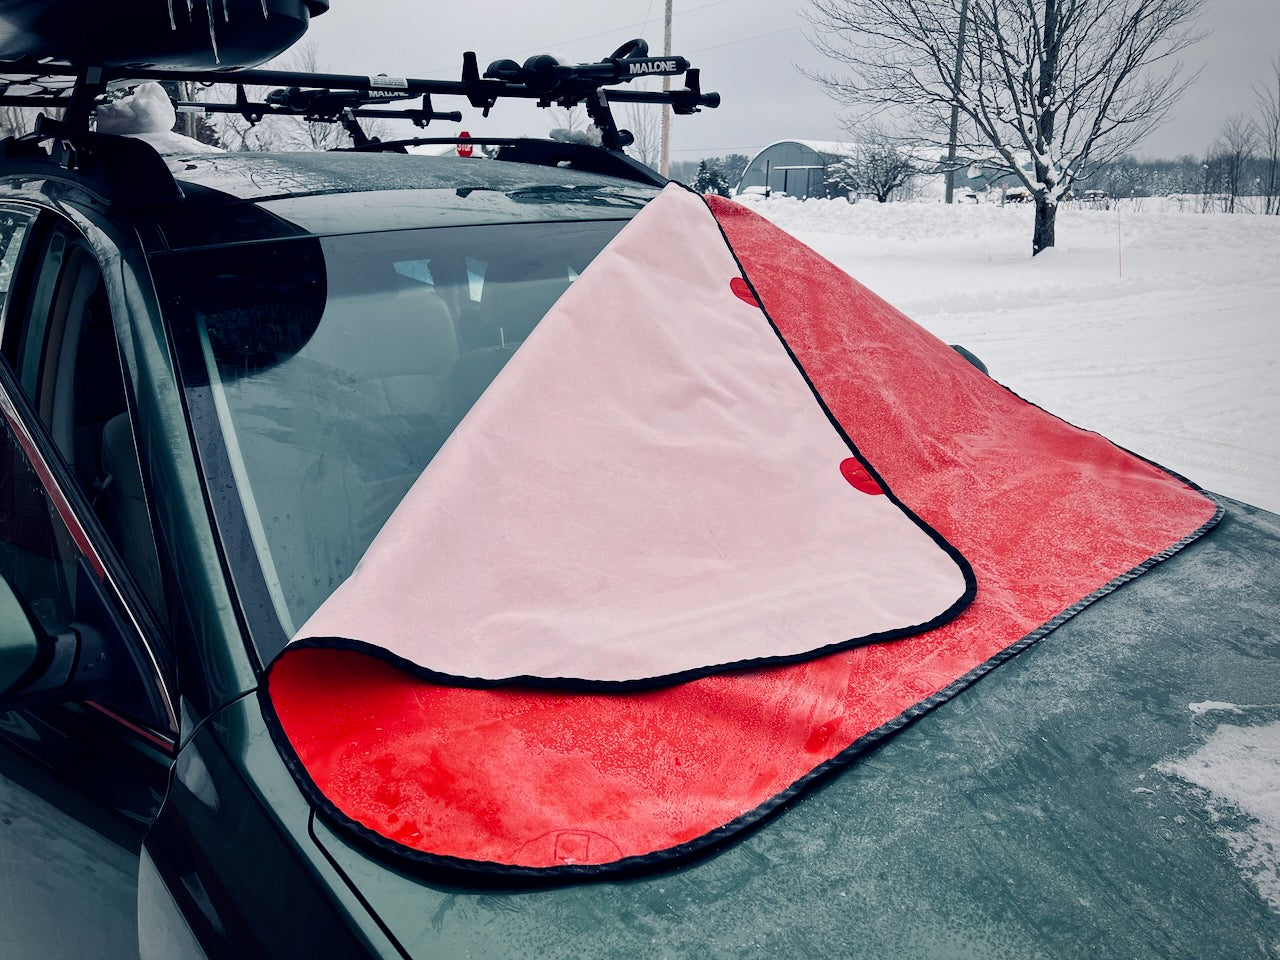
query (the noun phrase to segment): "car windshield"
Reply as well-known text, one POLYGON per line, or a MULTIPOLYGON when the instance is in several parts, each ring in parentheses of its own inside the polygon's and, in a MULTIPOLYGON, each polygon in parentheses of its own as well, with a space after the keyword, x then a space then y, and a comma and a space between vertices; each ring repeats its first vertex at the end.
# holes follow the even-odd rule
POLYGON ((152 258, 164 314, 172 330, 201 463, 208 479, 218 526, 260 655, 268 659, 345 579, 414 481, 536 323, 626 221, 618 220, 469 226, 328 237, 306 237, 167 253, 152 258))

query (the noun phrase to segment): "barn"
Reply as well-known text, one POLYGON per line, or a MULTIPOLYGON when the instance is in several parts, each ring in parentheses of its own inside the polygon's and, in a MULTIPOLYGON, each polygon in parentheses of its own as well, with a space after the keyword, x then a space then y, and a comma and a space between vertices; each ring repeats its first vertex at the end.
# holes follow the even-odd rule
POLYGON ((836 185, 826 183, 825 170, 828 165, 850 155, 853 145, 832 141, 782 140, 765 147, 749 162, 737 186, 738 194, 752 187, 752 192, 781 193, 803 199, 814 197, 838 197, 847 195, 847 191, 836 185))

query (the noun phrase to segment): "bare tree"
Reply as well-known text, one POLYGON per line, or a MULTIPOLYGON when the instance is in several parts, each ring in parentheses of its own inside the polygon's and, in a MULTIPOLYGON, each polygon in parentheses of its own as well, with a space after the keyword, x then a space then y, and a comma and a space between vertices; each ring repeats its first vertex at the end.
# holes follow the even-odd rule
POLYGON ((1254 86, 1256 114, 1256 125, 1262 148, 1264 208, 1266 214, 1280 214, 1280 58, 1272 60, 1272 74, 1268 82, 1254 86))
POLYGON ((1056 212, 1075 179, 1092 166, 1120 156, 1156 127, 1187 85, 1175 56, 1199 37, 1191 31, 1204 0, 808 0, 807 16, 817 29, 812 39, 819 50, 848 68, 848 74, 814 75, 839 101, 876 111, 894 108, 912 115, 925 141, 942 147, 953 106, 959 113, 958 143, 969 159, 993 162, 1019 179, 1036 201, 1032 255, 1054 245, 1056 212))
MULTIPOLYGON (((340 124, 322 121, 308 121, 301 117, 274 117, 255 125, 236 114, 216 114, 211 122, 226 149, 237 151, 305 151, 326 150, 347 145, 350 141, 346 131, 340 124)), ((324 71, 313 42, 307 41, 294 46, 287 56, 271 61, 266 67, 294 72, 315 73, 324 71)), ((361 128, 370 139, 382 139, 388 135, 389 125, 383 119, 360 119, 361 128)), ((208 89, 205 99, 231 102, 235 97, 235 87, 218 85, 208 89)), ((246 87, 246 96, 251 101, 261 100, 268 91, 261 87, 246 87)))
POLYGON ((0 137, 20 136, 29 132, 34 129, 35 119, 40 111, 34 109, 9 106, 2 106, 0 110, 0 137))
POLYGON ((848 131, 853 140, 849 156, 828 165, 826 180, 855 193, 869 194, 882 203, 887 202, 893 193, 904 187, 920 171, 913 157, 901 148, 896 140, 876 124, 866 124, 859 128, 850 128, 848 131))
POLYGON ((731 186, 736 187, 747 167, 751 158, 743 154, 731 153, 718 158, 718 163, 727 180, 731 186))
MULTIPOLYGON (((292 123, 285 125, 286 135, 291 146, 285 148, 318 151, 328 150, 349 145, 349 134, 340 124, 321 121, 309 121, 297 117, 292 123)), ((306 73, 323 73, 325 68, 319 59, 315 45, 312 41, 306 40, 292 47, 287 57, 280 62, 281 69, 306 73)), ((371 139, 382 139, 386 137, 388 126, 386 121, 373 118, 364 118, 359 121, 364 134, 371 139)))
POLYGON ((1245 114, 1234 114, 1226 120, 1218 137, 1211 146, 1207 164, 1207 179, 1211 192, 1222 195, 1222 208, 1225 213, 1236 213, 1240 196, 1246 193, 1248 173, 1256 144, 1254 123, 1245 114))
POLYGON ((623 112, 621 125, 633 134, 634 141, 627 149, 628 153, 644 164, 656 170, 661 165, 661 111, 652 105, 636 103, 627 103, 623 112))
MULTIPOLYGON (((224 148, 231 151, 281 151, 293 149, 286 124, 291 121, 275 120, 254 124, 237 114, 210 114, 210 122, 224 148)), ((235 87, 223 85, 214 85, 203 90, 198 99, 215 102, 232 102, 235 98, 235 87)), ((268 91, 265 87, 245 87, 245 95, 252 102, 260 101, 268 91)))
POLYGON ((553 130, 561 130, 571 134, 585 133, 592 123, 581 105, 575 105, 569 108, 553 105, 546 110, 553 130))

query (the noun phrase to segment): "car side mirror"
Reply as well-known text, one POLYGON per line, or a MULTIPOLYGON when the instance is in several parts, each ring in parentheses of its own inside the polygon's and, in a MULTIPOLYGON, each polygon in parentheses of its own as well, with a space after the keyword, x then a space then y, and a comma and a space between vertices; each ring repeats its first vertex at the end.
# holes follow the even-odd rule
POLYGON ((15 688, 36 662, 40 651, 39 635, 18 600, 7 580, 0 575, 0 701, 11 690, 15 688))
MULTIPOLYGON (((102 631, 79 619, 58 634, 47 634, 31 620, 9 583, 0 575, 0 709, 39 703, 68 702, 89 699, 102 692, 110 677, 106 637, 102 631)), ((103 604, 100 590, 81 559, 77 572, 77 591, 90 615, 84 620, 104 622, 98 610, 103 604)))

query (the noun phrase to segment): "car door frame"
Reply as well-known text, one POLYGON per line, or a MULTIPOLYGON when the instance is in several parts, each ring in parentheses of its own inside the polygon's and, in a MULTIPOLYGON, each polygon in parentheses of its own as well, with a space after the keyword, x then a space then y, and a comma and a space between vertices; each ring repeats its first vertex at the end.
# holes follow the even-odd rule
MULTIPOLYGON (((137 897, 123 885, 137 882, 137 864, 144 837, 164 801, 179 744, 180 720, 175 674, 163 630, 143 599, 7 360, 0 364, 0 428, 10 433, 15 454, 25 458, 54 523, 61 524, 116 617, 141 679, 160 708, 150 723, 96 701, 42 703, 0 710, 0 786, 26 828, 10 827, 0 839, 25 848, 10 850, 10 857, 29 850, 42 863, 57 863, 56 834, 74 835, 84 871, 62 864, 51 892, 48 877, 33 878, 33 884, 12 883, 10 895, 19 901, 5 905, 17 929, 6 931, 6 942, 34 958, 43 950, 103 950, 106 957, 137 949, 136 909, 120 918, 119 905, 137 897), (114 890, 93 890, 92 878, 113 878, 114 890), (63 912, 74 921, 65 931, 57 923, 63 912), (79 942, 77 931, 93 933, 93 937, 79 942)), ((82 237, 83 231, 45 206, 0 201, 4 207, 34 214, 14 268, 15 285, 5 303, 4 321, 7 335, 25 313, 23 282, 29 285, 44 268, 43 222, 56 216, 82 237)), ((90 246, 107 284, 107 262, 90 246)), ((112 304, 113 327, 120 331, 119 310, 112 304)))
POLYGON ((145 208, 115 206, 92 185, 70 173, 42 169, 43 178, 0 185, 0 204, 19 206, 58 216, 76 229, 99 263, 116 332, 143 482, 149 492, 153 531, 162 564, 181 589, 168 591, 174 662, 182 687, 175 703, 179 716, 179 744, 186 742, 199 723, 257 686, 261 666, 247 633, 237 599, 231 590, 228 565, 214 528, 208 490, 198 464, 175 359, 151 277, 148 254, 167 248, 162 231, 153 225, 145 208))

